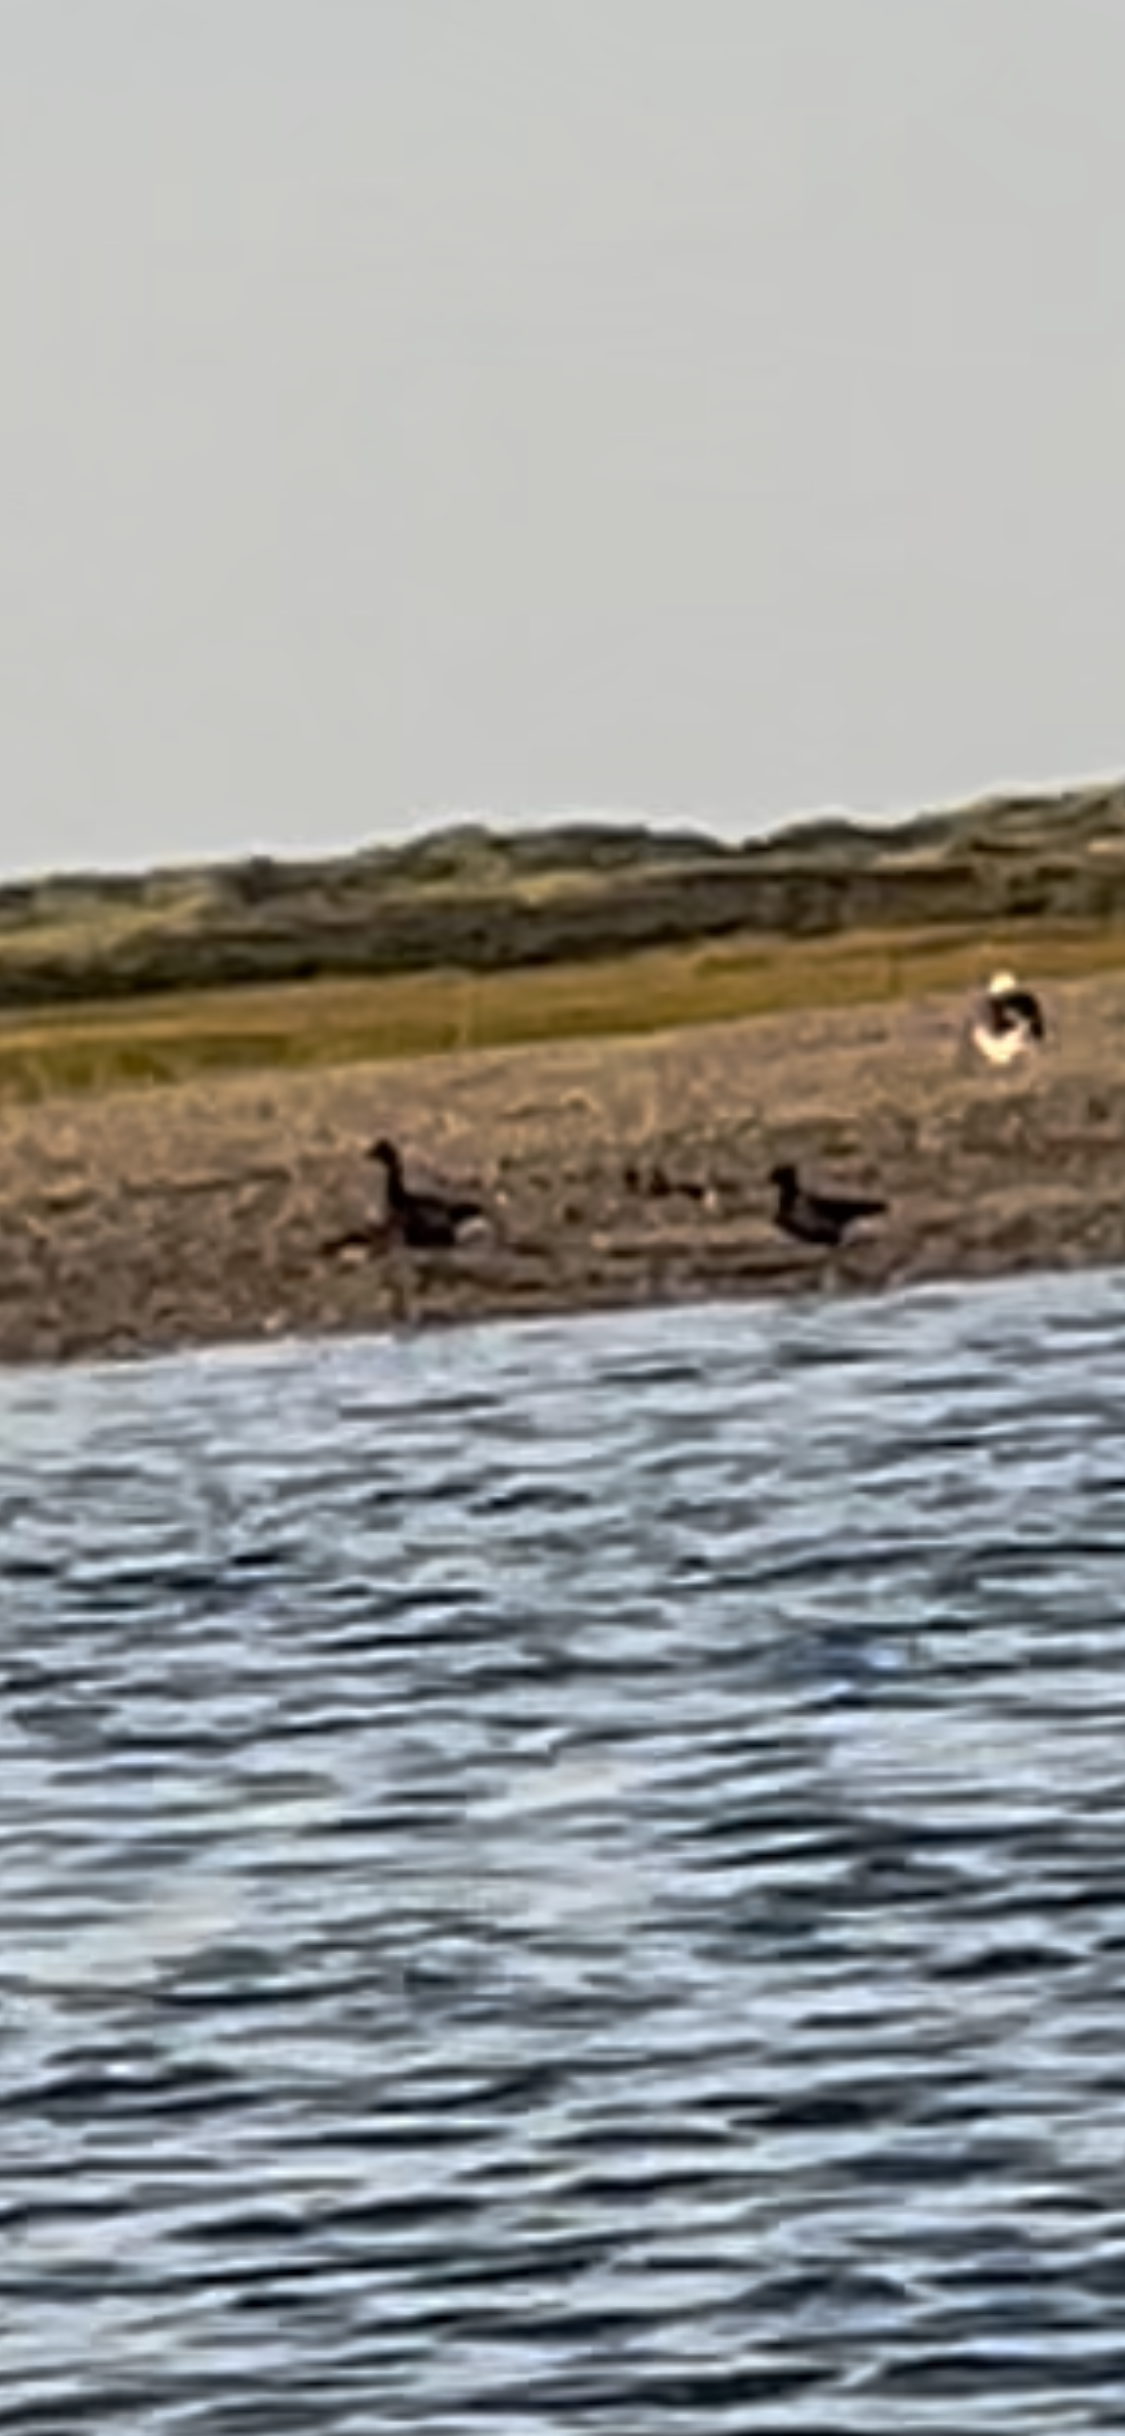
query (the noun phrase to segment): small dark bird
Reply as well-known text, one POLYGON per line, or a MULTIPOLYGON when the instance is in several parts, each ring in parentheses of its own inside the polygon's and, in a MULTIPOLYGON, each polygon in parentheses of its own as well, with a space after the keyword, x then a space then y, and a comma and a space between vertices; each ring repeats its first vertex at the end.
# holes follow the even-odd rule
POLYGON ((1019 985, 1011 973, 997 973, 990 982, 973 1025, 971 1036, 974 1046, 992 1063, 1005 1065, 1045 1039, 1045 1024, 1041 1004, 1031 991, 1019 985))
POLYGON ((630 1163, 622 1170, 622 1179, 626 1189, 636 1195, 656 1199, 682 1197, 703 1203, 709 1198, 709 1186, 692 1179, 673 1179, 660 1164, 653 1164, 647 1171, 643 1171, 634 1163, 630 1163))
POLYGON ((773 1220, 781 1230, 799 1241, 831 1248, 838 1248, 852 1228, 862 1220, 885 1214, 887 1206, 883 1200, 822 1194, 801 1186, 796 1167, 790 1163, 774 1166, 770 1180, 777 1190, 778 1200, 773 1220))
POLYGON ((455 1248, 472 1228, 487 1220, 487 1213, 480 1202, 446 1196, 433 1191, 412 1191, 405 1183, 401 1157, 394 1143, 382 1138, 373 1144, 366 1155, 384 1167, 388 1226, 403 1244, 414 1250, 446 1250, 455 1248))

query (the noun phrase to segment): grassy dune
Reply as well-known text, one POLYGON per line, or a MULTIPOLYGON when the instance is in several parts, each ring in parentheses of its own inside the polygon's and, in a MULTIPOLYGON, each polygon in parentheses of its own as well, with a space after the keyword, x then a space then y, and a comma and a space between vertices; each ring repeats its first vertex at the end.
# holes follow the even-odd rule
POLYGON ((592 822, 503 834, 467 827, 437 832, 404 845, 309 861, 251 861, 135 874, 76 874, 0 885, 0 1010, 23 1010, 328 979, 370 979, 455 973, 485 977, 543 966, 613 965, 642 951, 695 950, 705 941, 756 939, 768 959, 777 940, 841 942, 891 932, 904 941, 937 929, 952 938, 1033 926, 1044 932, 1125 927, 1125 787, 1099 786, 1041 797, 1012 797, 877 826, 834 817, 735 844, 702 835, 592 822))
POLYGON ((991 932, 975 929, 866 933, 806 941, 747 934, 594 961, 547 963, 491 973, 425 972, 189 991, 56 1006, 0 1020, 0 1101, 29 1102, 55 1095, 195 1080, 223 1072, 292 1069, 419 1057, 435 1052, 655 1031, 808 1007, 848 1007, 935 992, 970 991, 999 962, 1013 962, 1044 982, 1125 968, 1125 929, 1043 929, 1036 925, 991 932))
POLYGON ((660 1030, 799 1007, 839 1007, 976 985, 995 962, 1014 963, 1042 980, 1125 967, 1125 786, 1098 786, 1040 797, 1011 797, 877 826, 831 817, 735 845, 707 837, 588 822, 503 835, 468 826, 320 862, 250 862, 124 875, 77 874, 0 885, 0 1101, 191 1079, 215 1072, 351 1064, 493 1045, 660 1030))

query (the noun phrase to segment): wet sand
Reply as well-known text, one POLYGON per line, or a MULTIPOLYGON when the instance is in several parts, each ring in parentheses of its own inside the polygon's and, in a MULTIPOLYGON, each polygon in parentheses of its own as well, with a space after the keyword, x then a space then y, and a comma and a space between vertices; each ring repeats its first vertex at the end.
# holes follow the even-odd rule
POLYGON ((964 1059, 964 1003, 938 999, 759 1019, 639 1039, 566 1043, 337 1070, 261 1076, 0 1109, 0 1359, 10 1362, 127 1356, 206 1344, 521 1313, 555 1313, 710 1297, 862 1290, 911 1281, 1125 1261, 1125 978, 1061 984, 1047 1001, 1054 1034, 1044 1054, 1000 1075, 964 1059), (382 1132, 401 1141, 410 1178, 479 1192, 496 1211, 497 1237, 446 1256, 407 1260, 374 1240, 326 1254, 325 1243, 369 1226, 377 1209, 378 1173, 360 1154, 382 1132), (779 1158, 796 1158, 814 1181, 885 1194, 891 1216, 833 1259, 780 1239, 770 1223, 769 1169, 779 1158), (653 1172, 707 1196, 649 1190, 653 1172))

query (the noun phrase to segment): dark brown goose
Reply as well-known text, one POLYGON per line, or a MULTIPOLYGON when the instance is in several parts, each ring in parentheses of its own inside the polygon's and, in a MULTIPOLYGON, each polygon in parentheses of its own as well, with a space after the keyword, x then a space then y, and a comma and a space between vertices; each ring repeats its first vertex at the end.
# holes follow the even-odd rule
POLYGON ((406 1185, 401 1156, 396 1146, 383 1137, 373 1144, 366 1155, 384 1168, 387 1218, 390 1231, 412 1250, 448 1250, 456 1248, 469 1231, 488 1221, 483 1205, 475 1200, 444 1195, 431 1190, 415 1192, 406 1185))
POLYGON ((773 1222, 779 1229, 799 1241, 828 1248, 838 1248, 853 1227, 864 1220, 885 1214, 888 1205, 880 1199, 820 1193, 801 1186, 796 1166, 787 1163, 775 1166, 770 1176, 778 1196, 773 1222))

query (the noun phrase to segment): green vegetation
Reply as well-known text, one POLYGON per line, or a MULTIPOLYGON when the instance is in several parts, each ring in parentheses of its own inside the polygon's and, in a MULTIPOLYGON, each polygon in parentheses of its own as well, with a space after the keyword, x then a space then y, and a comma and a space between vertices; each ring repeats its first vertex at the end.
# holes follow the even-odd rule
POLYGON ((701 835, 592 823, 501 836, 476 826, 448 829, 400 846, 314 862, 251 861, 135 875, 67 875, 0 887, 0 1095, 8 1097, 186 1078, 221 1070, 349 1062, 503 1043, 648 1030, 811 1004, 825 1005, 976 984, 991 961, 1024 961, 1039 976, 1125 965, 1125 785, 1002 799, 880 826, 827 817, 738 847, 701 835))
POLYGON ((474 826, 446 830, 398 847, 313 862, 251 861, 137 875, 71 875, 0 887, 0 1010, 338 977, 460 972, 484 975, 519 968, 619 960, 635 952, 739 934, 807 941, 853 933, 1112 925, 1125 919, 1125 785, 1038 798, 1018 797, 881 826, 824 818, 737 847, 700 835, 588 823, 502 836, 474 826))

